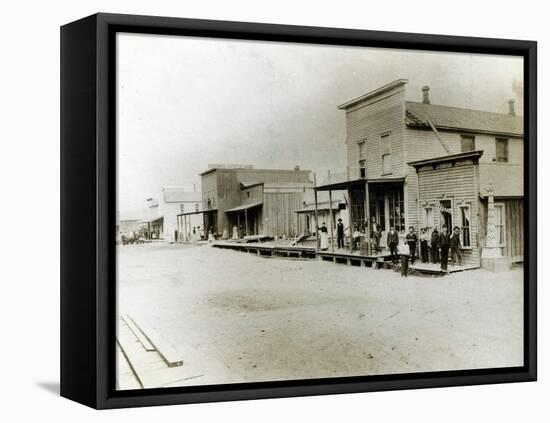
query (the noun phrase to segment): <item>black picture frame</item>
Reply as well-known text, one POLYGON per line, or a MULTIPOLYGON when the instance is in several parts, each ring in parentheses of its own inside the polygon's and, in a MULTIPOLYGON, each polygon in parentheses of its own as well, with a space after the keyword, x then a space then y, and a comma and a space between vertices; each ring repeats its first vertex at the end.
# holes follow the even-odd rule
POLYGON ((537 302, 536 233, 537 67, 537 43, 525 41, 295 26, 142 16, 99 13, 68 24, 61 28, 61 396, 98 409, 344 393, 531 381, 537 378, 537 302), (525 199, 524 330, 524 363, 522 367, 323 379, 121 391, 115 391, 115 243, 112 236, 115 232, 115 94, 115 36, 116 32, 127 32, 321 44, 480 53, 523 56, 525 93, 524 192, 525 199))

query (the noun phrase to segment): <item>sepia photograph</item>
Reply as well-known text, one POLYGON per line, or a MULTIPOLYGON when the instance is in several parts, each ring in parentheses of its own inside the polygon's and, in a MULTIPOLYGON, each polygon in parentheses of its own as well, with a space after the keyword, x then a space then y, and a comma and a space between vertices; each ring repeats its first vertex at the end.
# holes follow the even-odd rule
POLYGON ((198 386, 519 367, 524 366, 524 59, 520 56, 131 33, 116 33, 116 239, 116 390, 198 386))

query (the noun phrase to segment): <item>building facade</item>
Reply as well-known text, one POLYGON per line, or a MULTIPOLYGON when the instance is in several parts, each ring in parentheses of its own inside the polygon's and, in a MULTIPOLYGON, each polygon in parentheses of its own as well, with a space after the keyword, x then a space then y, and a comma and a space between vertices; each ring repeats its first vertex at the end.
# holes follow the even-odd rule
POLYGON ((307 190, 313 189, 309 178, 310 172, 297 168, 290 170, 255 169, 250 166, 228 165, 216 165, 201 173, 202 197, 202 203, 204 211, 204 226, 220 237, 230 237, 234 226, 239 228, 240 233, 247 236, 256 235, 264 235, 270 237, 293 237, 298 235, 298 218, 295 211, 303 206, 304 197, 307 190))
MULTIPOLYGON (((179 223, 178 215, 190 212, 195 212, 199 213, 202 209, 202 197, 201 192, 190 191, 180 187, 164 187, 161 191, 158 196, 147 198, 147 217, 141 224, 141 230, 145 237, 151 239, 161 239, 170 241, 174 241, 183 236, 182 231, 184 230, 179 223)), ((198 226, 202 224, 202 220, 198 213, 189 224, 198 226)))
POLYGON ((430 232, 436 226, 461 226, 466 214, 480 221, 471 231, 467 256, 479 256, 472 263, 479 263, 480 250, 484 244, 484 216, 487 212, 487 203, 483 193, 491 186, 497 203, 502 235, 502 251, 515 261, 521 261, 523 256, 522 220, 523 212, 523 117, 515 115, 514 103, 510 102, 508 114, 481 111, 430 104, 429 87, 423 87, 421 102, 406 101, 406 80, 400 79, 339 106, 346 114, 346 143, 348 167, 346 180, 319 187, 318 190, 343 189, 349 191, 351 223, 355 228, 369 231, 364 222, 373 217, 385 232, 392 226, 404 232, 410 225, 418 229, 425 226, 430 232), (447 161, 445 157, 480 151, 479 156, 467 159, 468 166, 457 166, 465 161, 447 161), (432 174, 417 164, 436 158, 442 159, 433 165, 432 174))

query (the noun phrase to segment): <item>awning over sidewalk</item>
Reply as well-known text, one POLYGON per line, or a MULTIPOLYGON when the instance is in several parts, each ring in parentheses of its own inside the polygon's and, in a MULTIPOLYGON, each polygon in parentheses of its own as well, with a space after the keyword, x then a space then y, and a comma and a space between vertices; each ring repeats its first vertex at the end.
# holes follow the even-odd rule
POLYGON ((403 183, 406 179, 403 177, 394 177, 392 178, 382 178, 370 179, 362 178, 351 180, 336 182, 329 184, 322 185, 315 187, 315 191, 345 190, 354 185, 362 185, 368 182, 370 184, 378 184, 403 183))
POLYGON ((229 209, 225 211, 226 213, 237 212, 250 209, 256 207, 260 206, 264 203, 260 201, 261 202, 257 202, 248 204, 243 204, 233 208, 229 209))

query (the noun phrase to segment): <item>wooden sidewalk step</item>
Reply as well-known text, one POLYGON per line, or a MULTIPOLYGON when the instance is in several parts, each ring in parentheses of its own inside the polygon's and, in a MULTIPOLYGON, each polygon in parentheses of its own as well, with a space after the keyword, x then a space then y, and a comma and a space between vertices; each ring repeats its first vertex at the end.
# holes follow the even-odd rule
POLYGON ((136 337, 146 351, 155 351, 155 348, 147 338, 143 332, 138 328, 134 322, 131 317, 126 314, 121 315, 122 320, 126 323, 129 328, 136 337))
POLYGON ((135 317, 129 316, 129 317, 135 325, 139 331, 141 331, 145 337, 163 359, 166 363, 168 367, 175 367, 183 365, 183 360, 182 353, 175 348, 170 341, 166 339, 161 335, 159 330, 151 326, 144 320, 137 321, 135 317))
MULTIPOLYGON (((120 318, 118 322, 117 341, 119 356, 117 363, 117 388, 124 389, 155 388, 173 386, 184 386, 205 384, 204 371, 207 367, 198 368, 197 364, 173 367, 169 367, 163 357, 156 351, 146 351, 124 320, 120 318)), ((209 380, 208 383, 213 384, 215 380, 209 380)))

